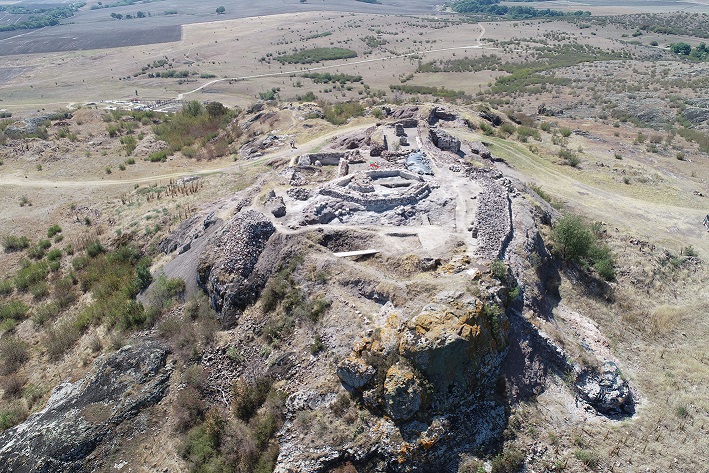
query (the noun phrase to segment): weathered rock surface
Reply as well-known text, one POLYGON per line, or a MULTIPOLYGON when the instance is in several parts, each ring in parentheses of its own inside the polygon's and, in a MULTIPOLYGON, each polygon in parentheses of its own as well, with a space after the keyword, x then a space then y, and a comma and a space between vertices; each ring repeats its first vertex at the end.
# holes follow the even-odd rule
POLYGON ((168 254, 176 250, 180 255, 191 248, 192 241, 202 236, 209 227, 218 222, 218 220, 215 216, 214 211, 207 214, 199 213, 192 216, 186 220, 180 223, 176 230, 171 233, 167 236, 159 243, 158 247, 161 252, 168 254))
POLYGON ((234 324, 239 313, 249 304, 256 300, 268 277, 276 261, 262 262, 262 266, 258 264, 269 240, 276 230, 272 223, 262 214, 253 210, 247 210, 237 214, 211 237, 205 250, 199 258, 197 279, 199 285, 208 293, 212 307, 216 310, 223 325, 230 326, 234 324))
POLYGON ((492 124, 492 125, 497 126, 501 125, 502 121, 501 117, 494 113, 490 111, 485 110, 480 112, 479 116, 492 124))
POLYGON ((490 150, 483 143, 478 141, 479 142, 473 142, 469 143, 469 145, 471 152, 478 155, 482 158, 487 159, 491 159, 492 157, 490 150))
POLYGON ((681 112, 683 117, 690 122, 695 125, 699 125, 709 120, 709 108, 687 107, 681 112))
POLYGON ((134 417, 142 410, 159 402, 165 394, 171 371, 166 364, 167 350, 155 342, 146 341, 137 345, 127 346, 117 352, 97 361, 93 368, 86 377, 74 383, 65 383, 56 387, 43 410, 33 415, 21 424, 0 434, 0 472, 71 472, 88 471, 87 458, 103 441, 108 439, 116 427, 134 417))
POLYGON ((333 149, 344 149, 351 150, 370 145, 371 136, 375 131, 377 127, 375 125, 364 130, 343 136, 333 141, 331 145, 333 149))
POLYGON ((390 117, 396 119, 416 119, 418 116, 419 108, 415 106, 402 106, 404 107, 399 107, 391 111, 390 117))
POLYGON ((286 215, 286 207, 282 196, 276 196, 274 192, 274 194, 269 196, 265 203, 266 208, 270 211, 273 216, 277 218, 280 218, 286 215))
POLYGON ((337 374, 341 381, 350 387, 357 389, 366 385, 373 377, 376 373, 376 370, 361 359, 354 357, 347 357, 337 366, 337 374))
POLYGON ((424 392, 420 382, 414 371, 400 362, 388 369, 384 385, 384 404, 387 415, 396 421, 400 421, 407 420, 414 416, 421 408, 424 400, 424 392))
POLYGON ((589 369, 585 369, 577 376, 576 385, 579 396, 599 412, 606 415, 613 415, 632 414, 634 410, 634 400, 627 381, 622 378, 620 371, 616 364, 606 360, 599 372, 589 369))
POLYGON ((480 381, 499 367, 501 360, 500 356, 504 349, 508 324, 504 314, 499 314, 494 324, 483 314, 483 303, 470 297, 463 300, 456 300, 451 303, 444 301, 429 304, 416 316, 409 321, 401 338, 399 349, 400 354, 411 362, 426 378, 433 390, 433 403, 438 407, 457 402, 475 389, 480 381))

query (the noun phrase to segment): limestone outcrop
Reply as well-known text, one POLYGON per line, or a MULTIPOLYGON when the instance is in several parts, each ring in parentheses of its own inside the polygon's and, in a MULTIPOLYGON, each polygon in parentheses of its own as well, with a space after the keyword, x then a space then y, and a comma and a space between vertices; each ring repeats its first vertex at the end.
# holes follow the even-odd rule
POLYGON ((581 398, 592 406, 599 412, 606 415, 625 415, 634 413, 634 402, 631 390, 626 380, 622 378, 620 371, 616 364, 610 361, 605 361, 599 371, 588 368, 584 370, 577 376, 576 385, 577 392, 581 398))
POLYGON ((373 378, 376 373, 376 370, 361 359, 354 357, 349 357, 340 362, 337 368, 337 374, 343 383, 352 388, 358 389, 364 387, 373 378))
POLYGON ((117 352, 97 361, 87 376, 74 383, 63 383, 55 388, 45 408, 22 423, 0 434, 0 472, 76 472, 93 470, 88 464, 88 457, 103 442, 110 439, 112 433, 120 424, 129 421, 145 409, 159 402, 165 394, 172 369, 166 365, 167 350, 156 342, 146 341, 136 345, 124 347, 117 352))

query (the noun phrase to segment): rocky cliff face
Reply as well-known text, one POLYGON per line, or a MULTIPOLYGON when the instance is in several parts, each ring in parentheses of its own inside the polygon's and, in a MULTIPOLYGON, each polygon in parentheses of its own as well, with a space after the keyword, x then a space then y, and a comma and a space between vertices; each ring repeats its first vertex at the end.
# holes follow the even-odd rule
POLYGON ((265 252, 270 238, 275 234, 275 228, 267 217, 255 210, 247 210, 237 214, 213 235, 199 259, 197 281, 209 296, 212 307, 216 310, 223 325, 228 327, 234 324, 239 313, 249 304, 256 300, 277 260, 271 257, 273 252, 265 252))
POLYGON ((110 438, 113 431, 121 424, 130 420, 143 410, 159 402, 163 397, 167 388, 171 370, 166 364, 167 352, 165 348, 156 343, 150 341, 131 346, 126 346, 117 352, 98 361, 86 377, 74 383, 64 383, 55 388, 45 408, 19 425, 0 434, 0 472, 76 472, 89 470, 88 458, 101 443, 110 438))
MULTIPOLYGON (((300 392, 292 395, 287 404, 289 418, 281 434, 281 451, 276 472, 317 472, 350 461, 376 471, 454 471, 458 453, 486 449, 505 427, 505 406, 495 390, 507 349, 508 322, 503 308, 492 309, 493 305, 504 302, 496 298, 503 286, 481 280, 486 302, 469 294, 453 291, 440 292, 411 319, 402 321, 393 307, 386 323, 371 336, 356 343, 352 352, 338 364, 336 372, 342 384, 366 411, 348 411, 344 417, 352 416, 353 430, 325 442, 315 440, 310 444, 294 441, 299 437, 300 419, 328 417, 339 408, 337 396, 300 392), (296 401, 306 397, 313 400, 308 403, 296 401)), ((332 429, 351 430, 334 422, 332 429)))

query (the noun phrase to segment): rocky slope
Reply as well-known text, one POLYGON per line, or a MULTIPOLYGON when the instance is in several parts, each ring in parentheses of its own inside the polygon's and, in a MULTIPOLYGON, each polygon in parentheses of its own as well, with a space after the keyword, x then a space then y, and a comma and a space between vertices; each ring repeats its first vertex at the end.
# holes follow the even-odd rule
POLYGON ((99 360, 86 377, 74 383, 63 383, 55 388, 45 408, 32 416, 23 423, 0 434, 0 472, 54 472, 58 471, 75 472, 91 470, 92 452, 103 442, 109 439, 118 426, 129 422, 143 410, 159 402, 165 394, 172 368, 166 364, 167 350, 157 343, 146 341, 132 346, 127 346, 115 353, 99 360))

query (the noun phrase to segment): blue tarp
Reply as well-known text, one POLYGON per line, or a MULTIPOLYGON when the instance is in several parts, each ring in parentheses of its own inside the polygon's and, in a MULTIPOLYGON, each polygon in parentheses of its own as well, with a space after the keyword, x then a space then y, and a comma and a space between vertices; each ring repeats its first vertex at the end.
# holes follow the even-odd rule
POLYGON ((406 168, 410 171, 415 172, 419 174, 432 175, 433 173, 428 163, 428 160, 425 155, 424 151, 417 151, 410 154, 406 159, 406 168))

